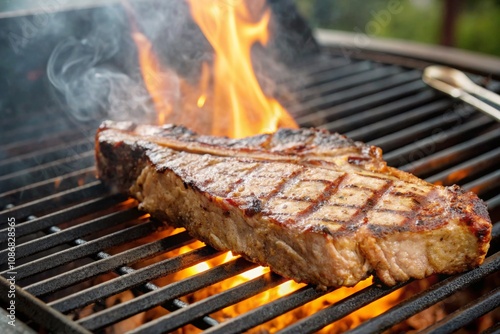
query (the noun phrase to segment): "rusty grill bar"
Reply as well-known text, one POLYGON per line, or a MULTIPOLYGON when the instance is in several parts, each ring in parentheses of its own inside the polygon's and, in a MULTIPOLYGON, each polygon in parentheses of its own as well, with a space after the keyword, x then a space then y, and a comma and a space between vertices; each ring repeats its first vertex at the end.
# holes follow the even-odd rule
MULTIPOLYGON (((36 329, 43 328, 53 332, 78 333, 98 331, 146 310, 160 305, 170 313, 141 325, 130 333, 164 333, 191 323, 209 333, 238 333, 248 330, 333 291, 319 291, 309 285, 230 319, 216 319, 212 313, 287 281, 274 273, 268 273, 230 289, 190 304, 183 301, 182 297, 251 269, 257 265, 238 258, 195 275, 163 286, 154 285, 154 280, 216 257, 222 253, 206 245, 180 255, 174 255, 159 259, 159 255, 195 242, 185 231, 168 237, 163 234, 164 225, 138 211, 132 201, 121 195, 113 195, 94 177, 93 158, 93 137, 97 123, 81 125, 70 120, 62 110, 54 109, 40 114, 35 109, 1 122, 0 161, 0 268, 2 276, 7 277, 7 218, 16 217, 16 276, 19 320, 36 329), (126 290, 134 291, 134 299, 106 307, 102 305, 103 299, 126 290), (96 305, 93 314, 77 319, 77 311, 90 304, 96 305), (88 284, 96 277, 111 271, 116 275, 98 284, 88 284), (154 261, 135 268, 145 260, 154 261), (122 245, 128 245, 125 250, 115 250, 122 245), (76 318, 70 321, 66 315, 76 318)), ((470 108, 430 89, 420 80, 421 70, 397 65, 388 65, 368 60, 350 60, 325 52, 297 65, 294 74, 300 81, 284 77, 278 81, 288 85, 292 94, 279 97, 301 126, 316 126, 343 133, 355 139, 382 147, 389 164, 443 185, 456 183, 476 192, 487 202, 494 222, 500 219, 500 153, 498 145, 500 125, 470 108)), ((381 332, 471 285, 483 282, 487 277, 500 272, 500 254, 498 250, 500 223, 495 223, 491 251, 482 267, 459 275, 444 278, 430 287, 355 328, 352 333, 381 332)), ((304 333, 316 331, 407 284, 389 288, 372 285, 285 328, 280 329, 279 333, 304 333)), ((500 300, 498 288, 493 288, 482 297, 461 308, 427 329, 424 333, 449 333, 497 308, 500 300)), ((6 306, 8 281, 0 279, 0 298, 6 306)), ((498 92, 500 84, 492 80, 487 87, 498 92)))

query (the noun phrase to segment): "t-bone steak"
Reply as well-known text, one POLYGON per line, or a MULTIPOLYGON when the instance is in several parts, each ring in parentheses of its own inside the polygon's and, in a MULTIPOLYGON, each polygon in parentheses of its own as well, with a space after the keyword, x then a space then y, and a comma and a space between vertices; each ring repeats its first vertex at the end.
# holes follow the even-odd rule
POLYGON ((461 190, 458 186, 445 187, 428 183, 408 173, 386 166, 379 148, 350 140, 344 136, 316 129, 282 129, 273 134, 267 134, 241 139, 197 135, 183 127, 170 125, 160 127, 122 122, 105 121, 99 129, 96 138, 96 155, 98 175, 104 182, 120 191, 127 192, 139 201, 139 208, 174 226, 183 227, 193 236, 220 250, 229 250, 295 281, 314 284, 320 287, 333 286, 352 286, 372 274, 389 286, 413 278, 422 278, 435 273, 453 274, 481 265, 489 247, 492 227, 485 204, 474 193, 461 190))

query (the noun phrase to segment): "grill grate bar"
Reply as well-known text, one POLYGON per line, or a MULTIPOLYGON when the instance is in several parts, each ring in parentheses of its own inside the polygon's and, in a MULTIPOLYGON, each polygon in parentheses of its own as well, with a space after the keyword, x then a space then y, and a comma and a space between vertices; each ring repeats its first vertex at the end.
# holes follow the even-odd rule
MULTIPOLYGON (((71 241, 81 236, 87 235, 97 231, 111 227, 117 224, 117 221, 129 220, 136 219, 143 214, 134 207, 127 210, 115 212, 109 214, 89 221, 85 223, 72 227, 67 228, 57 233, 44 236, 27 242, 20 245, 16 246, 16 260, 25 257, 71 241)), ((7 257, 7 249, 0 251, 1 263, 4 264, 7 257)))
MULTIPOLYGON (((421 91, 424 87, 423 83, 419 80, 404 83, 400 86, 394 87, 388 90, 364 96, 330 108, 325 110, 332 116, 329 120, 334 120, 342 118, 340 117, 350 116, 354 113, 365 111, 369 109, 377 107, 383 104, 392 102, 396 99, 398 99, 413 95, 421 91)), ((320 126, 324 128, 329 124, 324 124, 320 126)))
MULTIPOLYGON (((125 287, 124 289, 117 291, 95 291, 95 288, 79 292, 48 304, 50 306, 62 312, 66 312, 70 310, 85 306, 95 301, 127 289, 131 287, 125 287), (96 295, 96 293, 104 293, 103 296, 96 295)), ((194 325, 202 329, 218 324, 218 322, 208 316, 190 322, 194 325)), ((183 255, 181 257, 194 255, 198 257, 193 262, 198 263, 214 256, 211 254, 204 258, 198 254, 201 252, 211 250, 217 255, 217 251, 209 247, 205 247, 183 255)), ((162 305, 165 308, 171 311, 177 310, 189 306, 185 302, 175 299, 162 305)), ((159 288, 152 283, 148 282, 136 288, 144 293, 158 290, 159 288)), ((115 270, 120 275, 126 275, 134 273, 136 271, 129 267, 121 267, 115 270)), ((98 252, 97 258, 105 259, 110 257, 110 255, 104 252, 98 252)), ((117 286, 113 284, 110 288, 116 288, 117 286)), ((107 283, 102 283, 98 288, 107 283)), ((191 263, 187 263, 186 266, 191 265, 191 263)))
POLYGON ((70 143, 79 140, 83 138, 92 138, 95 127, 90 126, 80 131, 75 131, 75 129, 69 130, 67 131, 49 135, 37 141, 30 140, 26 140, 2 146, 0 146, 0 150, 8 157, 20 155, 39 150, 52 146, 56 146, 62 142, 70 143))
POLYGON ((422 120, 422 115, 432 115, 447 109, 452 105, 451 101, 445 99, 443 100, 438 100, 422 106, 400 115, 397 115, 388 119, 384 119, 378 122, 370 124, 346 133, 344 134, 352 139, 361 140, 369 140, 377 138, 390 133, 396 129, 404 129, 406 124, 415 124, 417 121, 422 120))
POLYGON ((83 184, 90 182, 95 181, 95 167, 90 167, 84 169, 43 181, 27 185, 23 187, 0 194, 0 208, 9 208, 14 207, 14 203, 18 205, 44 197, 51 195, 57 192, 60 192, 77 187, 80 183, 83 184))
POLYGON ((37 167, 40 165, 49 163, 55 160, 64 159, 71 155, 80 155, 90 151, 93 152, 94 144, 93 142, 87 139, 83 139, 69 144, 65 143, 55 147, 51 147, 38 151, 27 153, 23 155, 6 159, 0 162, 0 169, 3 174, 10 174, 23 169, 37 167))
MULTIPOLYGON (((159 228, 160 222, 151 219, 150 221, 123 229, 100 238, 95 239, 91 241, 86 241, 81 239, 77 239, 71 244, 76 246, 44 257, 16 267, 17 276, 15 277, 19 280, 56 267, 69 262, 97 253, 103 249, 126 243, 126 242, 145 237, 159 228)), ((50 230, 56 233, 61 230, 55 227, 50 230)), ((5 276, 7 271, 0 273, 5 276)))
MULTIPOLYGON (((16 310, 24 314, 37 323, 42 325, 48 330, 55 333, 82 334, 90 334, 90 332, 58 312, 46 306, 46 304, 31 295, 19 287, 16 287, 16 296, 15 300, 16 310)), ((10 302, 7 298, 10 287, 10 282, 3 277, 0 276, 0 298, 6 303, 10 302)))
POLYGON ((90 330, 95 330, 110 325, 133 315, 147 310, 164 303, 169 300, 175 299, 206 287, 213 284, 240 274, 257 266, 258 265, 248 262, 241 257, 208 270, 205 272, 195 275, 183 280, 175 282, 150 293, 145 294, 134 299, 125 304, 119 304, 105 310, 98 312, 78 321, 79 324, 90 330))
POLYGON ((374 284, 357 292, 337 303, 318 311, 313 315, 303 319, 282 330, 277 332, 278 334, 291 333, 311 333, 319 330, 324 327, 366 305, 393 292, 410 282, 405 282, 389 288, 385 287, 378 287, 374 284))
MULTIPOLYGON (((301 63, 294 64, 294 70, 299 71, 305 75, 312 76, 320 76, 321 74, 340 67, 347 66, 353 64, 346 59, 342 58, 336 58, 318 57, 316 62, 312 64, 309 59, 305 60, 302 65, 301 63)), ((289 71, 291 72, 285 72, 285 75, 281 81, 278 80, 277 82, 286 82, 292 78, 296 78, 296 72, 289 71)))
MULTIPOLYGON (((437 99, 437 95, 432 91, 425 90, 418 92, 418 91, 413 94, 377 107, 356 113, 352 115, 347 115, 343 118, 339 118, 323 125, 324 128, 341 133, 345 133, 374 122, 380 121, 387 118, 392 117, 403 112, 422 105, 426 103, 430 103, 437 99)), ((418 90, 420 86, 415 89, 418 90)))
MULTIPOLYGON (((18 238, 59 224, 70 221, 79 217, 117 205, 127 198, 122 195, 111 195, 113 196, 99 197, 69 208, 64 209, 45 216, 22 223, 16 225, 16 237, 18 238)), ((0 242, 5 242, 7 239, 7 228, 0 230, 0 242)))
POLYGON ((286 71, 276 72, 273 81, 279 86, 286 86, 287 90, 291 92, 310 85, 314 85, 315 82, 313 78, 318 75, 320 76, 322 72, 327 71, 329 72, 344 67, 352 65, 344 61, 336 64, 320 64, 316 63, 314 67, 310 66, 311 64, 300 69, 294 65, 294 71, 286 71))
MULTIPOLYGON (((175 257, 166 259, 143 268, 135 270, 129 267, 121 267, 116 270, 121 276, 102 283, 90 288, 49 303, 50 306, 63 313, 78 308, 88 305, 96 301, 140 285, 146 285, 146 292, 159 290, 159 288, 148 282, 152 280, 181 270, 201 262, 206 261, 223 253, 208 246, 205 246, 175 257)), ((157 253, 171 250, 194 241, 185 232, 172 237, 168 240, 169 248, 164 249, 160 249, 157 253), (176 238, 180 238, 185 240, 179 245, 171 245, 176 238)), ((113 258, 106 254, 104 260, 113 258)))
POLYGON ((421 90, 424 84, 420 81, 414 81, 397 87, 377 93, 360 97, 356 99, 327 108, 320 110, 313 114, 306 115, 302 117, 298 117, 297 121, 305 126, 316 126, 329 129, 327 121, 334 121, 343 117, 352 115, 353 112, 365 111, 370 108, 379 106, 385 103, 390 102, 396 99, 411 95, 421 90))
POLYGON ((9 114, 8 117, 3 117, 0 121, 0 127, 5 128, 12 128, 13 124, 17 127, 27 126, 44 122, 48 119, 59 118, 60 116, 54 117, 54 113, 61 113, 59 108, 55 109, 42 108, 37 110, 31 109, 29 113, 23 112, 14 112, 9 114))
POLYGON ((55 118, 51 117, 50 119, 39 123, 21 127, 15 128, 10 127, 5 131, 3 133, 4 135, 2 139, 0 139, 0 146, 9 144, 28 139, 33 140, 37 140, 41 136, 47 133, 54 133, 62 131, 67 128, 71 125, 68 121, 61 118, 55 118))
POLYGON ((217 333, 221 334, 228 333, 242 333, 256 326, 265 322, 316 299, 332 291, 332 289, 322 291, 310 286, 305 286, 285 296, 261 306, 239 316, 227 320, 215 326, 208 329, 205 333, 217 333))
POLYGON ((415 124, 416 122, 425 120, 429 117, 440 113, 448 108, 453 104, 450 101, 445 99, 446 100, 438 100, 422 106, 405 113, 386 119, 346 133, 345 135, 356 140, 372 140, 376 138, 380 139, 383 136, 395 131, 403 129, 410 124, 415 124))
POLYGON ((484 136, 480 136, 476 139, 472 139, 465 143, 463 143, 464 138, 468 138, 471 134, 475 134, 479 131, 487 126, 492 124, 492 120, 486 117, 480 117, 453 128, 439 131, 433 135, 414 142, 400 148, 384 154, 384 159, 390 166, 399 166, 398 168, 418 175, 422 175, 430 173, 436 170, 434 166, 442 166, 451 158, 449 153, 454 149, 461 150, 460 147, 474 145, 475 141, 482 141, 484 136), (443 148, 444 145, 456 145, 437 153, 433 152, 443 148))
MULTIPOLYGON (((457 113, 450 114, 449 116, 444 116, 435 111, 429 114, 434 117, 417 124, 418 120, 414 120, 416 123, 412 123, 409 119, 405 120, 401 119, 400 121, 406 123, 407 128, 402 128, 394 123, 394 126, 398 131, 384 136, 368 142, 367 144, 379 146, 385 151, 390 151, 399 148, 403 145, 409 144, 420 138, 431 136, 436 129, 445 129, 462 124, 465 120, 466 116, 463 116, 457 113)), ((385 129, 384 132, 386 132, 393 130, 385 129)))
MULTIPOLYGON (((296 71, 304 72, 308 72, 308 71, 312 73, 314 71, 319 72, 329 69, 327 68, 348 64, 348 61, 345 59, 337 58, 333 59, 334 61, 330 63, 331 58, 323 55, 319 55, 314 58, 316 62, 313 67, 310 61, 310 58, 306 57, 301 57, 294 62, 293 66, 296 71)), ((283 78, 287 78, 288 72, 284 72, 283 78)))
MULTIPOLYGON (((306 101, 296 106, 291 106, 288 111, 292 114, 300 114, 303 110, 314 111, 318 111, 322 109, 328 108, 336 104, 338 104, 370 94, 372 94, 416 80, 420 80, 420 75, 418 71, 412 71, 408 72, 401 72, 390 77, 370 82, 366 84, 362 85, 336 93, 306 101)), ((301 122, 300 118, 298 121, 301 122)))
POLYGON ((492 168, 500 162, 500 147, 497 148, 485 153, 478 156, 473 159, 466 161, 451 168, 445 170, 430 177, 426 179, 429 182, 434 183, 438 181, 443 182, 443 184, 448 185, 460 182, 463 178, 467 176, 471 176, 482 171, 492 168))
POLYGON ((500 269, 500 252, 497 253, 487 258, 481 266, 463 274, 454 276, 437 283, 429 288, 425 291, 411 297, 381 315, 371 319, 363 323, 349 332, 350 334, 381 332, 417 313, 425 309, 451 295, 457 291, 487 276, 500 269))
POLYGON ((357 62, 338 67, 334 67, 324 71, 314 74, 306 74, 305 81, 300 80, 298 81, 287 82, 286 84, 290 89, 295 90, 305 90, 309 89, 313 87, 319 87, 329 83, 334 80, 338 80, 349 76, 369 70, 373 68, 373 64, 365 61, 357 62))
POLYGON ((253 296, 259 293, 270 289, 288 280, 274 273, 268 273, 235 287, 213 296, 208 297, 200 301, 194 303, 184 308, 154 320, 136 328, 128 333, 138 333, 145 334, 162 333, 172 331, 186 324, 190 323, 192 319, 196 319, 219 310, 223 308, 253 296))
POLYGON ((1 176, 0 177, 0 187, 5 190, 12 190, 29 183, 33 183, 52 178, 71 172, 78 168, 87 168, 94 165, 94 151, 90 151, 74 156, 65 158, 37 166, 1 176))
POLYGON ((403 70, 398 67, 376 67, 367 72, 355 73, 351 73, 340 80, 332 80, 324 84, 318 85, 308 89, 303 89, 295 94, 296 99, 302 102, 320 97, 326 94, 336 93, 370 81, 380 80, 402 72, 403 70))
POLYGON ((169 238, 164 238, 157 241, 133 248, 113 256, 103 253, 97 257, 101 260, 96 262, 90 263, 53 277, 24 287, 25 290, 36 296, 42 295, 59 290, 63 288, 80 282, 103 273, 110 271, 120 266, 127 264, 131 264, 141 260, 149 258, 159 253, 168 251, 194 241, 185 232, 169 238), (174 245, 177 241, 179 243, 174 245))
MULTIPOLYGON (((195 319, 190 322, 193 325, 201 329, 206 329, 218 324, 219 322, 213 318, 209 316, 205 316, 199 319, 195 319)), ((186 307, 190 305, 178 299, 174 299, 174 300, 165 303, 161 305, 163 307, 168 310, 172 312, 186 307)))
POLYGON ((485 175, 473 181, 463 185, 462 186, 465 190, 474 192, 480 196, 494 189, 500 185, 500 169, 485 175))
POLYGON ((69 205, 90 198, 94 198, 107 193, 106 188, 101 181, 95 181, 85 185, 70 189, 65 191, 41 198, 41 199, 23 204, 4 211, 0 213, 0 222, 5 222, 8 217, 16 217, 16 220, 21 220, 35 213, 43 212, 48 210, 56 204, 59 206, 69 205))
MULTIPOLYGON (((500 241, 500 225, 500 221, 497 221, 493 226, 491 236, 492 234, 492 240, 493 242, 497 242, 500 241), (498 237, 499 239, 497 239, 498 237)), ((500 198, 500 195, 497 196, 500 198)))
POLYGON ((286 86, 289 91, 294 93, 299 92, 303 89, 308 89, 312 87, 321 85, 330 82, 331 80, 340 79, 355 73, 368 70, 372 68, 373 64, 366 62, 356 62, 348 64, 343 64, 339 66, 331 66, 327 69, 321 72, 318 72, 311 69, 308 71, 304 70, 298 77, 296 73, 286 78, 288 80, 280 80, 281 84, 286 86))
MULTIPOLYGON (((421 175, 424 174, 429 174, 441 168, 452 165, 469 158, 478 153, 482 153, 488 146, 488 142, 494 141, 500 136, 499 131, 491 131, 479 137, 473 138, 467 141, 448 148, 437 153, 433 154, 407 165, 401 166, 400 169, 421 175)), ((472 123, 491 123, 490 119, 486 117, 481 117, 474 121, 475 122, 465 123, 465 128, 472 123)), ((446 141, 449 141, 449 136, 446 132, 446 141)), ((458 130, 458 135, 463 134, 458 130)), ((392 154, 393 152, 388 153, 392 154)))
POLYGON ((458 330, 472 321, 500 306, 500 288, 497 288, 487 294, 482 296, 470 303, 464 306, 433 325, 418 333, 427 334, 433 333, 436 334, 452 333, 458 330))
MULTIPOLYGON (((191 323, 196 326, 200 328, 206 328, 213 325, 219 323, 213 319, 209 317, 204 317, 200 320, 196 320, 191 323)), ((176 310, 183 307, 187 307, 187 304, 179 300, 173 300, 168 303, 168 310, 176 310)), ((121 267, 116 270, 120 275, 124 275, 133 273, 135 271, 131 268, 125 267, 121 267)), ((150 283, 146 283, 140 288, 145 292, 156 290, 157 288, 154 284, 150 283)), ((103 252, 99 252, 95 257, 102 259, 106 259, 112 257, 108 254, 103 252)), ((178 238, 181 233, 171 239, 173 248, 182 246, 184 244, 176 242, 175 238, 178 238)), ((208 259, 214 255, 209 255, 209 257, 203 258, 198 258, 195 262, 200 262, 208 259)), ((73 242, 79 244, 85 244, 86 240, 78 239, 73 242)), ((52 233, 56 233, 59 229, 56 227, 52 227, 52 233)), ((186 232, 184 233, 185 237, 189 239, 189 242, 194 241, 194 239, 188 237, 186 232)), ((218 252, 210 248, 209 252, 210 251, 216 253, 218 252)), ((188 266, 191 263, 183 263, 182 265, 188 266)), ((39 320, 38 323, 41 324, 45 323, 42 319, 42 321, 39 320)), ((166 252, 165 247, 162 247, 162 250, 166 252)), ((35 298, 30 295, 25 293, 32 298, 35 298)), ((59 312, 55 314, 59 316, 59 312)), ((29 310, 33 310, 30 307, 29 310)), ((146 223, 142 225, 146 225, 146 223)), ((82 331, 86 333, 86 331, 82 331)), ((66 319, 65 317, 62 318, 66 319)))
POLYGON ((500 207, 500 194, 497 195, 491 198, 487 201, 488 208, 489 210, 493 210, 499 207, 500 207))
POLYGON ((494 324, 489 328, 481 332, 481 334, 500 334, 500 322, 495 324, 494 324))

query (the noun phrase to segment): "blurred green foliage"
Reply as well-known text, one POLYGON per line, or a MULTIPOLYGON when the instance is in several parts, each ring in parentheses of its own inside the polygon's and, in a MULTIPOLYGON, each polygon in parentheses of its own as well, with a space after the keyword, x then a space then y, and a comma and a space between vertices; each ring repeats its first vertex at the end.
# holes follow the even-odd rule
MULTIPOLYGON (((313 27, 354 32, 361 32, 376 36, 401 39, 432 44, 440 43, 444 6, 444 0, 299 0, 295 0, 299 10, 313 27), (399 5, 397 13, 389 11, 391 3, 399 5)), ((500 39, 498 35, 500 31, 500 0, 461 0, 460 9, 455 30, 455 47, 500 56, 500 39)))

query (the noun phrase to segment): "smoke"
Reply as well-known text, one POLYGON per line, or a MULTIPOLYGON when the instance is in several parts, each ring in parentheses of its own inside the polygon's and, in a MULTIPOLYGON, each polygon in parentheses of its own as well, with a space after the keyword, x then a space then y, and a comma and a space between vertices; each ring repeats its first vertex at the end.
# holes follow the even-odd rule
POLYGON ((91 29, 84 37, 79 39, 73 36, 65 37, 54 49, 47 63, 47 76, 55 91, 58 99, 75 119, 81 122, 93 121, 106 119, 121 120, 133 120, 140 123, 154 123, 156 113, 153 107, 150 96, 143 84, 137 61, 137 54, 130 39, 130 33, 126 16, 120 7, 106 7, 93 11, 86 24, 91 29))
POLYGON ((108 48, 103 48, 101 43, 96 43, 97 39, 91 38, 79 40, 71 37, 57 45, 48 61, 47 74, 50 81, 59 93, 72 116, 79 121, 89 121, 107 118, 118 120, 149 120, 154 119, 154 111, 151 106, 148 93, 143 86, 126 74, 106 63, 107 60, 111 59, 118 49, 111 42, 108 48))
MULTIPOLYGON (((104 119, 129 120, 145 123, 155 123, 156 115, 151 97, 145 86, 139 66, 137 48, 131 36, 134 28, 146 36, 153 46, 153 54, 158 55, 162 67, 170 70, 165 73, 145 73, 149 77, 157 78, 160 82, 168 81, 168 91, 155 93, 166 97, 172 106, 182 106, 180 80, 196 87, 200 77, 202 62, 213 62, 213 49, 191 17, 188 4, 184 1, 161 1, 145 0, 125 2, 121 4, 82 11, 82 17, 78 17, 72 27, 67 29, 69 35, 62 39, 53 50, 47 64, 47 75, 57 98, 75 119, 82 122, 97 121, 104 119)), ((260 75, 264 91, 273 95, 286 95, 272 82, 275 78, 289 71, 282 61, 295 58, 297 51, 303 52, 307 39, 304 38, 294 45, 286 40, 272 45, 274 52, 257 48, 255 53, 255 66, 260 75)), ((284 17, 290 17, 290 4, 278 6, 271 0, 277 22, 272 29, 279 35, 297 25, 297 20, 288 20, 283 29, 279 28, 284 17)), ((233 5, 234 0, 220 0, 223 6, 233 5)))

